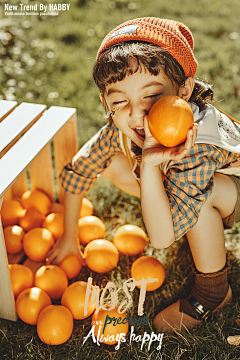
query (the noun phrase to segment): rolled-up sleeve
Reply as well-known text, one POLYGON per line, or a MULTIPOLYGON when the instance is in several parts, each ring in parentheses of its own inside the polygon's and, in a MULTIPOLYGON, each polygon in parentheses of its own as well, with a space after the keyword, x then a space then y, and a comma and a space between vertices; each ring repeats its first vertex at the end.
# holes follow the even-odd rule
POLYGON ((214 181, 214 172, 215 172, 231 162, 236 160, 239 154, 232 153, 216 146, 205 144, 195 144, 189 154, 182 161, 171 161, 168 166, 166 177, 164 181, 166 192, 168 196, 173 222, 173 226, 176 240, 180 239, 181 237, 197 223, 201 208, 211 194, 213 189, 214 181))
POLYGON ((62 185, 65 191, 74 194, 89 191, 97 179, 98 175, 102 173, 105 168, 110 164, 112 156, 118 152, 122 151, 120 146, 119 131, 113 122, 110 121, 92 138, 82 147, 74 157, 71 162, 64 167, 59 177, 62 185))

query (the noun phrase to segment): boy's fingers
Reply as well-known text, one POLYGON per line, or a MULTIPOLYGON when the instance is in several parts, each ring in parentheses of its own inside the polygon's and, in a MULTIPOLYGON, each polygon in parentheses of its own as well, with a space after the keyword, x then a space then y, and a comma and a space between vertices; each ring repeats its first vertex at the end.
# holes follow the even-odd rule
POLYGON ((147 115, 145 115, 144 118, 144 126, 145 136, 150 137, 148 136, 152 136, 151 135, 148 124, 147 115))

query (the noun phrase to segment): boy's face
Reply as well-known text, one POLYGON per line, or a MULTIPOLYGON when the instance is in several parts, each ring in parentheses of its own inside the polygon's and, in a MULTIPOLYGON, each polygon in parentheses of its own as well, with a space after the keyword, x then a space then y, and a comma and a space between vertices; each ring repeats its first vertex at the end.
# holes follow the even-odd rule
POLYGON ((112 116, 114 122, 119 129, 125 134, 136 144, 142 149, 145 140, 143 122, 144 116, 148 114, 151 108, 156 101, 162 97, 168 95, 176 95, 180 96, 178 87, 172 83, 170 79, 166 76, 162 70, 157 76, 153 75, 145 68, 141 67, 137 72, 131 75, 127 76, 121 81, 107 85, 104 95, 104 100, 102 96, 102 100, 110 112, 113 111, 114 113, 112 116))

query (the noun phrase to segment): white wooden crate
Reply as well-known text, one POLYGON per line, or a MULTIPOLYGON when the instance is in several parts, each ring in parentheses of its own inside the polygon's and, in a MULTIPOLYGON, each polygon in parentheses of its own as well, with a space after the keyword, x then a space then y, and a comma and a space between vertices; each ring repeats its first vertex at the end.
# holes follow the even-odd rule
MULTIPOLYGON (((58 180, 58 176, 64 166, 69 162, 76 153, 78 148, 77 135, 76 109, 70 108, 52 106, 47 110, 45 105, 27 103, 23 103, 18 106, 17 102, 0 100, 0 209, 4 199, 17 199, 28 189, 27 180, 26 169, 29 169, 31 189, 40 189, 47 193, 53 202, 56 201, 56 194, 62 204, 64 192, 58 180), (52 160, 52 154, 51 139, 53 144, 54 162, 52 160), (53 176, 57 173, 57 177, 53 176)), ((9 264, 19 262, 23 257, 22 253, 12 256, 8 256, 6 250, 1 219, 0 218, 0 317, 11 320, 17 320, 17 316, 15 308, 15 301, 10 279, 9 264)), ((35 271, 43 264, 41 263, 35 263, 28 258, 24 263, 35 271)))

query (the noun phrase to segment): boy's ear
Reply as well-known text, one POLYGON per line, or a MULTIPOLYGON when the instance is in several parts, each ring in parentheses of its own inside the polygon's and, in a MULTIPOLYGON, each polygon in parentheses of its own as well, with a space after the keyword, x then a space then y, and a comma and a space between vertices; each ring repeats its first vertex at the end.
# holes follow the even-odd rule
POLYGON ((100 94, 100 99, 103 104, 108 111, 110 111, 108 107, 103 94, 101 92, 100 94))
POLYGON ((179 97, 180 97, 186 101, 188 101, 190 98, 192 94, 195 84, 194 79, 190 77, 189 77, 185 80, 185 84, 184 85, 180 87, 179 93, 179 97))

